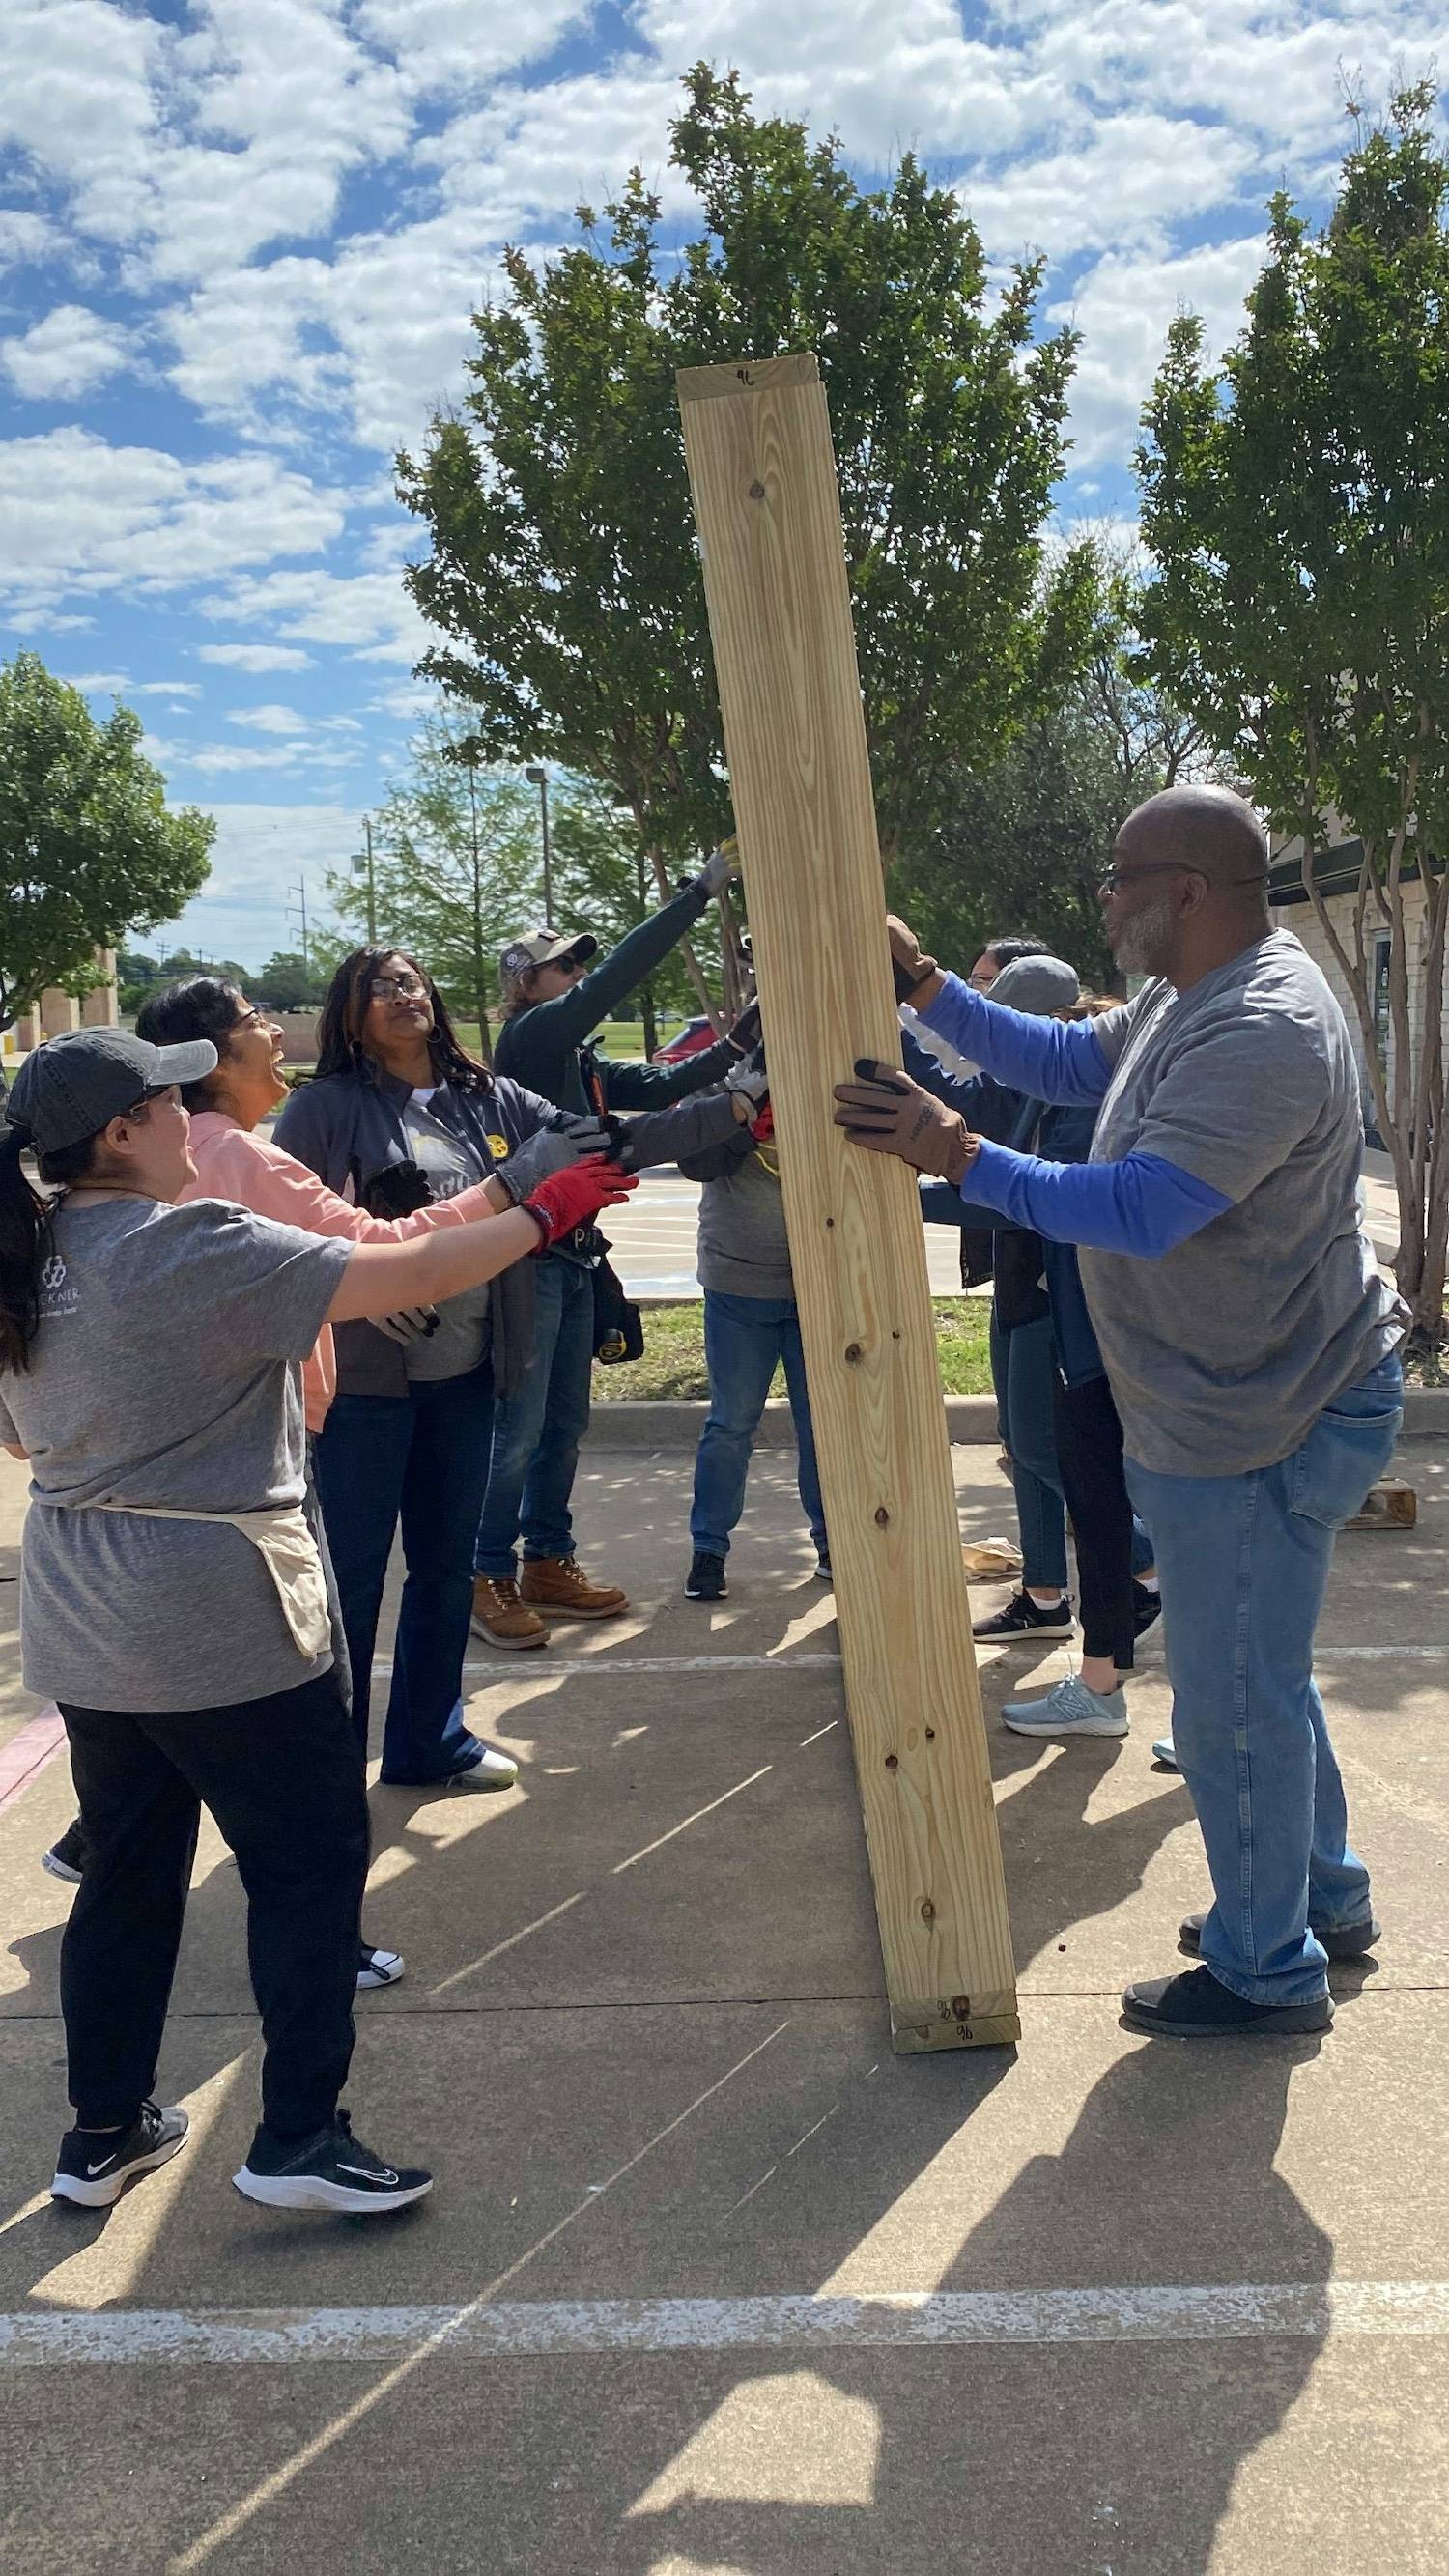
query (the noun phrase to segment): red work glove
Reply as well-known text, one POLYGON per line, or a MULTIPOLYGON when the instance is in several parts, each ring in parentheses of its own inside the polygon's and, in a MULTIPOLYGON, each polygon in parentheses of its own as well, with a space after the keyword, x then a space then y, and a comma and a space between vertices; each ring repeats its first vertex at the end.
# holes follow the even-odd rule
POLYGON ((767 1101, 764 1107, 751 1122, 751 1132, 758 1143, 766 1143, 774 1138, 774 1123, 772 1105, 767 1101))
POLYGON ((521 1206, 534 1216, 541 1229, 540 1251, 572 1234, 577 1228, 591 1224, 604 1207, 617 1204, 637 1188, 637 1176, 626 1175, 615 1162, 594 1158, 572 1164, 550 1176, 521 1201, 521 1206))

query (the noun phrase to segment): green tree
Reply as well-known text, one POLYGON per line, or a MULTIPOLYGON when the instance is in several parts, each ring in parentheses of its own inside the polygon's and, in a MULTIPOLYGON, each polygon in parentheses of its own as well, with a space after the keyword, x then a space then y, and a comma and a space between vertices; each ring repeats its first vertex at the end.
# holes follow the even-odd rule
POLYGON ((963 970, 990 937, 1019 929, 1042 938, 1098 990, 1114 990, 1117 973, 1102 937, 1097 889, 1122 820, 1140 801, 1185 775, 1215 775, 1216 765, 1195 724, 1133 667, 1141 587, 1129 569, 1106 558, 1101 607, 1083 667, 1060 705, 1030 722, 995 763, 979 773, 956 769, 941 783, 930 831, 910 838, 891 875, 892 899, 935 953, 963 970))
POLYGON ((1148 664, 1255 793, 1273 825, 1300 845, 1304 887, 1353 1000, 1378 1124, 1392 1157, 1400 1213, 1399 1283, 1425 1335, 1442 1331, 1449 1210, 1449 1146, 1442 1035, 1449 836, 1449 164, 1432 126, 1433 90, 1419 86, 1395 98, 1386 126, 1357 136, 1327 226, 1314 234, 1283 194, 1272 200, 1269 255, 1251 296, 1245 330, 1217 370, 1206 365, 1199 322, 1177 321, 1146 414, 1139 458, 1143 533, 1160 569, 1142 611, 1148 664), (1336 921, 1318 877, 1327 848, 1358 841, 1357 883, 1347 927, 1336 921), (1386 1065, 1375 1042, 1375 949, 1388 934, 1391 1043, 1386 1065), (1422 1001, 1422 1041, 1414 1047, 1415 986, 1422 1001))
POLYGON ((462 410, 436 420, 421 458, 399 457, 399 494, 426 524, 431 552, 405 576, 418 605, 447 638, 420 666, 470 707, 486 757, 553 761, 598 785, 629 817, 657 884, 729 828, 728 787, 674 385, 677 366, 814 348, 831 405, 864 696, 884 849, 889 857, 953 764, 989 761, 1079 657, 1094 584, 1089 549, 1047 568, 1042 537, 1061 464, 1075 334, 1033 339, 1042 263, 1020 266, 996 294, 977 233, 951 193, 930 187, 909 155, 885 190, 860 192, 833 136, 813 145, 801 122, 755 118, 738 78, 698 64, 688 76, 670 157, 702 201, 705 230, 679 252, 660 234, 660 206, 636 170, 607 212, 607 232, 580 207, 581 242, 536 267, 516 248, 505 255, 507 298, 479 315, 462 410))
POLYGON ((146 932, 175 917, 206 880, 215 823, 195 808, 167 811, 162 773, 138 750, 143 730, 133 711, 118 705, 103 724, 95 720, 82 693, 50 673, 38 656, 24 651, 0 668, 0 1027, 8 1027, 52 986, 81 997, 104 979, 95 952, 117 947, 128 932, 146 932))
POLYGON ((331 961, 320 954, 311 940, 305 961, 299 951, 277 951, 256 971, 191 968, 195 971, 231 972, 231 978, 242 986, 250 1000, 269 1010, 300 1011, 320 1007, 327 986, 331 961))

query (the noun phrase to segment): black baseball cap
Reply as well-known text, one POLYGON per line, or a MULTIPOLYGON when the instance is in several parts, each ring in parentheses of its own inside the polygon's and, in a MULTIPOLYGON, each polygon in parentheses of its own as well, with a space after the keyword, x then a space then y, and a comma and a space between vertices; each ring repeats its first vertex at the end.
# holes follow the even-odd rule
POLYGON ((9 1088, 4 1108, 7 1122, 42 1153, 58 1152, 101 1132, 111 1120, 131 1110, 146 1094, 202 1080, 217 1067, 217 1048, 207 1039, 159 1047, 114 1026, 74 1031, 44 1042, 31 1051, 9 1088))

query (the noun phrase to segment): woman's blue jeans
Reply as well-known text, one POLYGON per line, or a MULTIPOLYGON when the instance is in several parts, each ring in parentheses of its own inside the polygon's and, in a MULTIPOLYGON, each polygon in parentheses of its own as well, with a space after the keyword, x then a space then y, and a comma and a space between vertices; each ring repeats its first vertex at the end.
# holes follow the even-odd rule
POLYGON ((1220 1983, 1251 2002, 1288 2005, 1315 1999, 1326 1991, 1326 1955, 1316 1933, 1364 1925, 1371 1915, 1369 1873, 1348 1844, 1345 1796, 1312 1669, 1313 1643, 1338 1529, 1355 1513, 1391 1458, 1402 1419, 1402 1373, 1397 1357, 1385 1361, 1326 1407, 1299 1448, 1279 1463, 1238 1476, 1166 1476, 1126 1460, 1128 1488, 1155 1546, 1162 1590, 1167 1661, 1173 1692, 1173 1741, 1204 1838, 1215 1901, 1203 1925, 1199 1955, 1220 1983))
POLYGON ((580 1444, 588 1429, 594 1337, 593 1272, 574 1261, 555 1254, 536 1263, 534 1358, 513 1394, 497 1404, 485 1498, 477 1522, 473 1562, 477 1572, 494 1580, 514 1578, 520 1533, 524 1562, 572 1557, 574 1544, 570 1504, 580 1444))
POLYGON ((405 1398, 339 1394, 314 1447, 314 1471, 351 1665, 354 1715, 366 1742, 372 1661, 388 1563, 399 1519, 406 1565, 382 1751, 382 1779, 412 1785, 443 1778, 476 1765, 483 1747, 463 1721, 461 1686, 472 1604, 473 1544, 488 1470, 493 1408, 491 1373, 486 1363, 459 1378, 412 1382, 405 1398))
POLYGON ((1065 1591, 1068 1577, 1065 1513, 1057 1461, 1053 1415, 1054 1354, 1050 1316, 1005 1331, 992 1313, 990 1333, 991 1364, 1004 1442, 1011 1461, 1023 1563, 1022 1586, 1036 1591, 1065 1591))
POLYGON ((800 1499, 816 1549, 824 1554, 827 1543, 797 1306, 792 1298, 744 1297, 706 1289, 704 1303, 704 1334, 711 1403, 696 1458, 690 1531, 693 1549, 724 1557, 742 1511, 751 1449, 777 1364, 783 1364, 796 1437, 800 1499))

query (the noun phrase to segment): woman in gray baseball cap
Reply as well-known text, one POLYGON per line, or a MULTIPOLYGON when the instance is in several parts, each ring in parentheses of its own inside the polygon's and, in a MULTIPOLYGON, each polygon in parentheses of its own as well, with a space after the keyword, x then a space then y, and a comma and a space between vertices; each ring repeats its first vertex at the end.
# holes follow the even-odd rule
POLYGON ((108 1028, 50 1040, 20 1070, 0 1135, 0 1441, 33 1470, 22 1554, 21 1633, 25 1686, 59 1705, 69 1740, 88 1859, 62 1945, 62 1995, 76 2123, 63 2139, 52 2192, 87 2207, 109 2206, 133 2178, 170 2160, 186 2141, 186 2114, 151 2101, 202 1804, 236 1855, 248 1900, 250 1964, 266 2040, 261 2121, 236 2184, 268 2205, 368 2213, 405 2206, 431 2188, 426 2171, 391 2167, 356 2140, 337 2101, 347 2072, 369 1826, 354 1738, 334 1668, 332 1615, 321 1558, 305 1513, 305 1431, 299 1369, 324 1325, 384 1315, 470 1290, 616 1201, 628 1184, 599 1160, 554 1174, 512 1211, 405 1244, 362 1244, 311 1235, 214 1198, 174 1204, 195 1172, 178 1086, 206 1078, 218 1062, 209 1040, 159 1047, 108 1028))

